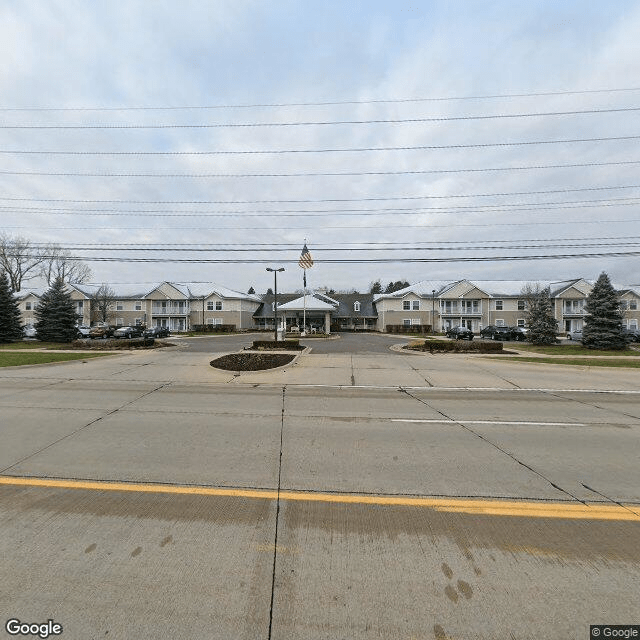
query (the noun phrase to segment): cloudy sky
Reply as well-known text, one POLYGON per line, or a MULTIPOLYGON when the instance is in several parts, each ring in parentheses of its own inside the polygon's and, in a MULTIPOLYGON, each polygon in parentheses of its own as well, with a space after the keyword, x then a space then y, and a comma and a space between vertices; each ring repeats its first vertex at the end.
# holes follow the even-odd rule
POLYGON ((3 232, 39 243, 55 242, 92 261, 93 282, 214 281, 234 289, 265 291, 273 282, 265 266, 285 266, 277 286, 288 291, 301 287, 302 273, 296 262, 305 239, 317 264, 308 273, 309 285, 366 290, 371 281, 469 279, 559 280, 608 272, 616 282, 640 283, 638 250, 640 241, 640 7, 637 2, 555 1, 271 1, 9 0, 0 4, 0 217, 3 232), (541 259, 492 261, 492 257, 557 256, 541 259))

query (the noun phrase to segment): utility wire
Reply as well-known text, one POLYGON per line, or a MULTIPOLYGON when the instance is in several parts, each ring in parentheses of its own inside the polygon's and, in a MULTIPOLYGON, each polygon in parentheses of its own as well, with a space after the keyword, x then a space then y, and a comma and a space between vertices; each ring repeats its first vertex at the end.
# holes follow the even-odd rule
POLYGON ((287 107, 380 104, 414 103, 427 102, 477 100, 528 97, 535 97, 614 93, 631 92, 640 91, 640 88, 627 88, 589 89, 583 90, 538 92, 460 96, 403 98, 319 101, 315 102, 263 103, 251 103, 208 105, 167 106, 83 107, 0 107, 0 111, 15 112, 42 111, 77 112, 90 111, 140 111, 163 110, 167 111, 188 110, 206 110, 252 108, 274 108, 287 107))
MULTIPOLYGON (((357 264, 416 263, 465 262, 531 261, 538 260, 616 257, 635 257, 640 256, 640 251, 622 251, 614 252, 563 254, 502 256, 460 257, 427 258, 409 257, 397 258, 323 259, 314 259, 314 263, 333 264, 357 264)), ((268 264, 272 258, 258 259, 198 259, 165 257, 159 258, 135 258, 83 256, 69 256, 70 260, 94 262, 147 263, 170 262, 210 264, 268 264)), ((299 259, 278 259, 281 264, 297 264, 299 259)), ((44 256, 45 260, 56 256, 44 256)))
POLYGON ((56 155, 79 156, 199 156, 222 155, 267 155, 290 154, 317 154, 328 153, 410 151, 425 150, 441 150, 506 147, 540 145, 570 144, 577 143, 634 140, 640 139, 640 135, 628 135, 624 136, 583 138, 552 140, 520 141, 462 144, 371 147, 339 148, 255 150, 217 150, 195 151, 95 151, 55 150, 0 150, 0 155, 56 155))
POLYGON ((447 122, 481 120, 528 118, 545 117, 552 117, 576 115, 589 115, 609 113, 624 113, 640 111, 640 107, 603 108, 578 110, 502 114, 451 116, 416 118, 318 121, 269 122, 223 123, 195 124, 103 124, 43 125, 32 124, 18 125, 0 124, 0 129, 25 130, 107 130, 174 129, 206 129, 229 128, 253 128, 272 127, 276 128, 289 127, 351 125, 390 124, 410 124, 436 122, 447 122))
MULTIPOLYGON (((145 226, 135 227, 116 227, 112 226, 100 227, 84 227, 38 226, 38 230, 57 231, 81 230, 86 231, 111 231, 115 230, 134 231, 170 231, 175 232, 188 230, 209 231, 213 232, 250 230, 254 232, 275 231, 312 231, 316 233, 327 230, 352 230, 376 232, 380 229, 398 229, 403 228, 420 229, 427 231, 437 228, 458 228, 475 227, 484 228, 507 227, 563 225, 577 225, 581 226, 595 224, 602 226, 603 220, 586 220, 582 219, 572 220, 565 219, 558 221, 500 222, 484 223, 446 224, 408 224, 376 225, 372 227, 365 227, 361 225, 341 226, 322 225, 321 229, 317 225, 311 226, 294 227, 290 225, 262 227, 251 226, 239 227, 202 226, 154 227, 145 226)), ((640 219, 608 219, 605 224, 632 223, 640 222, 640 219)), ((33 229, 33 224, 26 225, 3 225, 3 229, 33 229)))
POLYGON ((0 206, 0 211, 17 212, 30 212, 48 215, 78 215, 92 217, 227 217, 235 218, 252 217, 295 217, 308 216, 312 217, 331 216, 375 216, 398 215, 421 215, 427 212, 431 212, 443 214, 463 211, 467 213, 509 213, 513 211, 534 211, 604 207, 633 206, 640 205, 638 198, 631 198, 632 202, 609 202, 605 200, 545 203, 486 205, 451 207, 378 208, 336 209, 313 210, 269 210, 265 209, 253 210, 192 211, 172 210, 122 210, 96 209, 72 210, 38 207, 10 207, 0 206))
POLYGON ((33 202, 69 202, 87 204, 190 204, 194 205, 205 204, 299 204, 345 202, 355 202, 438 199, 500 197, 505 196, 528 195, 545 195, 563 193, 592 192, 612 190, 640 189, 640 184, 632 185, 615 185, 595 187, 564 188, 543 190, 507 192, 497 192, 442 195, 416 195, 352 198, 291 199, 228 200, 122 200, 51 198, 42 198, 12 197, 0 196, 0 201, 33 202))
POLYGON ((504 167, 493 167, 450 169, 408 170, 398 171, 363 171, 341 172, 307 172, 285 173, 228 173, 224 174, 216 173, 186 173, 182 174, 168 173, 111 173, 69 172, 21 171, 0 170, 0 175, 27 175, 69 177, 74 177, 157 178, 194 178, 198 179, 207 178, 275 178, 308 177, 346 177, 392 175, 416 175, 496 172, 572 168, 611 166, 620 166, 640 164, 640 160, 628 160, 624 161, 575 163, 548 165, 535 165, 504 167))

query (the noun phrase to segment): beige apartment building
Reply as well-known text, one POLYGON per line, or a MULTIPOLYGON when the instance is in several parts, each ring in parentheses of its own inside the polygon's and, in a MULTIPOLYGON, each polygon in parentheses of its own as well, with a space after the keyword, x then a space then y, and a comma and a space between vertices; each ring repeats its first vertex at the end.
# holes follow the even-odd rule
MULTIPOLYGON (((422 281, 390 294, 335 294, 333 299, 324 292, 309 293, 308 323, 336 330, 354 330, 371 329, 382 331, 393 325, 430 325, 437 331, 444 331, 457 326, 465 326, 476 332, 489 325, 526 326, 527 310, 524 290, 532 282, 522 281, 422 281)), ((117 288, 107 322, 117 326, 166 326, 177 332, 190 330, 196 325, 232 325, 238 330, 265 329, 273 326, 273 297, 242 293, 213 283, 177 283, 166 281, 142 290, 138 287, 122 286, 117 288)), ((583 328, 586 301, 594 282, 580 278, 567 281, 534 283, 550 289, 560 335, 583 328)), ((91 302, 100 286, 72 284, 67 286, 76 306, 80 324, 92 325, 100 320, 91 302)), ((613 284, 621 298, 625 328, 636 329, 640 326, 640 287, 613 284)), ((287 320, 287 326, 301 323, 304 306, 299 295, 282 293, 279 297, 279 311, 287 320)), ((24 290, 17 296, 24 324, 34 324, 34 311, 44 290, 24 290)))

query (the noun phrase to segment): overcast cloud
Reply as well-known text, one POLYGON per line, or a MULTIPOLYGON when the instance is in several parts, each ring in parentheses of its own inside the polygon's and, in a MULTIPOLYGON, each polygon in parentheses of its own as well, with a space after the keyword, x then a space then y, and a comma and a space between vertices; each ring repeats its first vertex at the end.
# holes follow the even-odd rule
POLYGON ((142 258, 266 259, 266 264, 230 264, 91 262, 94 282, 214 281, 234 289, 264 291, 273 283, 264 266, 287 266, 278 287, 290 291, 301 287, 301 269, 282 260, 297 260, 305 238, 317 265, 308 273, 309 285, 365 290, 372 280, 474 279, 559 280, 608 272, 616 283, 639 283, 638 256, 482 262, 322 264, 322 258, 444 258, 634 252, 640 239, 640 151, 640 75, 640 7, 637 2, 321 2, 61 1, 4 2, 0 8, 0 96, 0 217, 3 231, 39 242, 56 242, 83 256, 142 258), (612 109, 616 112, 529 117, 299 126, 134 129, 131 125, 192 125, 422 119, 612 109), (117 252, 107 245, 117 243, 192 247, 206 243, 253 250, 249 252, 117 252), (195 154, 210 151, 267 151, 405 147, 448 146, 440 149, 260 154, 195 154), (345 248, 383 241, 400 250, 359 253, 345 248), (124 129, 6 128, 22 126, 118 125, 124 129), (500 146, 496 143, 578 140, 613 137, 626 139, 500 146), (551 92, 555 95, 440 100, 444 98, 551 92), (171 152, 175 155, 97 155, 93 152, 171 152), (372 173, 377 175, 300 175, 276 178, 272 174, 313 174, 372 173), (359 104, 303 105, 298 104, 357 101, 359 104), (166 107, 162 109, 117 110, 123 107, 166 107), (67 151, 78 155, 16 152, 67 151), (190 109, 171 108, 284 104, 190 109), (41 173, 102 175, 33 175, 41 173))

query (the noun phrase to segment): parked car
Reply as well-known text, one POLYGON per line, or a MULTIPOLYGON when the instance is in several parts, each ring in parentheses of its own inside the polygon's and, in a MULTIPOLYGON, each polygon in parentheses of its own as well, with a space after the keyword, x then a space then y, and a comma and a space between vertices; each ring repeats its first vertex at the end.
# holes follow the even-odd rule
POLYGON ((90 337, 90 333, 91 329, 89 326, 85 325, 79 325, 77 328, 78 332, 78 336, 82 338, 86 338, 90 337))
POLYGON ((23 326, 23 336, 27 338, 35 338, 36 336, 36 330, 34 326, 30 324, 28 324, 23 326))
POLYGON ((143 335, 145 337, 160 338, 169 336, 169 328, 165 326, 155 326, 144 330, 143 335))
POLYGON ((583 337, 583 331, 582 329, 578 329, 578 330, 567 332, 567 338, 568 340, 577 341, 581 342, 583 337))
POLYGON ((636 342, 636 343, 640 342, 640 330, 636 329, 627 329, 623 329, 626 338, 628 342, 636 342))
POLYGON ((518 326, 510 327, 511 331, 511 339, 517 341, 523 341, 527 340, 527 334, 528 332, 526 328, 518 326))
POLYGON ((474 336, 473 331, 465 327, 458 326, 451 329, 446 332, 446 336, 450 338, 458 340, 463 339, 473 340, 474 336))
POLYGON ((481 329, 479 333, 482 338, 489 339, 493 339, 494 334, 496 327, 495 325, 488 325, 488 326, 481 329))
POLYGON ((126 326, 118 329, 114 332, 114 337, 119 338, 126 338, 130 339, 136 337, 141 337, 143 333, 142 327, 132 326, 126 326))
POLYGON ((106 324, 101 323, 91 328, 91 330, 89 334, 90 338, 105 338, 112 337, 114 333, 115 329, 106 324))

